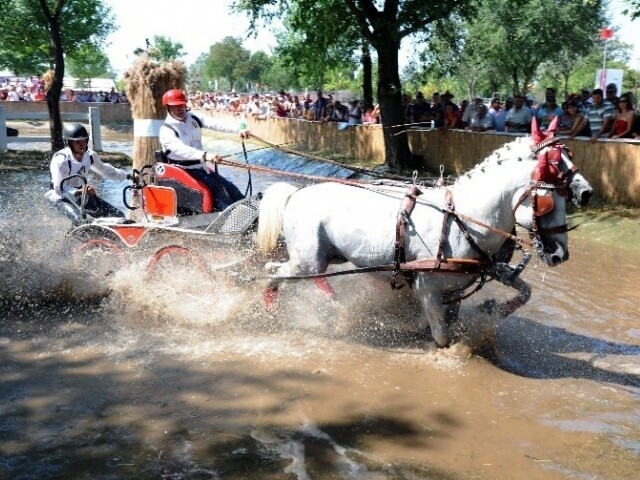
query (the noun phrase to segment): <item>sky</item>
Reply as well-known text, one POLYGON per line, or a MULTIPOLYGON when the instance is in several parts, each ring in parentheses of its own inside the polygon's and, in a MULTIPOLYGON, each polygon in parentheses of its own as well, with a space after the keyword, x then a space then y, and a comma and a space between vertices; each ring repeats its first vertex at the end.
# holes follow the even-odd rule
POLYGON ((203 53, 208 52, 210 46, 229 36, 242 38, 245 47, 251 51, 263 50, 268 53, 276 43, 273 34, 266 28, 257 37, 246 39, 249 22, 246 14, 234 15, 229 13, 230 0, 104 0, 110 6, 116 19, 115 24, 120 28, 108 37, 107 42, 111 44, 107 50, 111 65, 121 75, 129 69, 135 60, 133 52, 136 48, 146 48, 146 39, 152 42, 154 36, 163 35, 175 43, 181 43, 186 54, 182 59, 189 66, 203 53))
MULTIPOLYGON (((146 48, 145 39, 152 40, 155 35, 162 35, 177 43, 181 43, 186 54, 182 59, 188 65, 192 64, 200 54, 207 52, 210 46, 229 36, 243 38, 245 48, 253 52, 259 50, 269 53, 276 42, 272 30, 264 27, 256 38, 251 37, 245 40, 249 22, 245 14, 232 15, 228 10, 233 0, 104 0, 112 9, 119 29, 107 38, 111 44, 107 51, 113 68, 121 75, 131 66, 135 59, 133 52, 136 48, 146 48)), ((623 0, 612 0, 610 10, 612 17, 612 26, 617 29, 616 34, 621 41, 634 45, 629 67, 640 70, 640 19, 633 21, 620 14, 624 8, 623 0)), ((409 47, 402 50, 400 56, 400 65, 406 64, 408 57, 413 50, 409 47)))

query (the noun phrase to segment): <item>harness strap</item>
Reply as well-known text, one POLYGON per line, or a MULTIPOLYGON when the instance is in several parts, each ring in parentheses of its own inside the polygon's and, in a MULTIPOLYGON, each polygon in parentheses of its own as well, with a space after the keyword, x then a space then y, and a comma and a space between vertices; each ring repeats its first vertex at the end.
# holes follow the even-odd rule
MULTIPOLYGON (((426 259, 416 260, 400 264, 400 270, 404 271, 421 272, 447 272, 467 275, 469 274, 478 275, 482 274, 487 264, 478 260, 468 259, 460 258, 462 259, 449 259, 441 261, 439 265, 437 259, 426 259)), ((317 274, 299 275, 282 277, 278 276, 270 276, 267 278, 275 278, 289 280, 298 280, 328 277, 341 276, 359 273, 366 273, 384 271, 395 271, 397 267, 396 263, 380 265, 328 272, 317 274)))
MULTIPOLYGON (((416 185, 412 185, 408 189, 401 203, 400 209, 398 213, 396 224, 396 236, 394 250, 394 270, 390 281, 392 289, 398 289, 402 287, 397 285, 397 276, 402 270, 400 265, 406 261, 405 243, 406 239, 406 225, 414 209, 418 196, 423 193, 416 185)), ((410 286, 413 279, 406 278, 410 286)))
POLYGON ((472 248, 481 256, 484 261, 489 262, 490 258, 488 254, 483 250, 482 250, 473 237, 468 231, 465 225, 459 217, 454 213, 454 219, 456 222, 463 235, 472 248))
POLYGON ((445 204, 443 208, 443 218, 438 250, 436 258, 437 258, 437 266, 439 266, 442 260, 444 255, 444 251, 446 244, 446 240, 448 236, 449 222, 449 215, 453 212, 455 208, 453 204, 452 198, 452 194, 451 190, 447 189, 445 195, 445 204))

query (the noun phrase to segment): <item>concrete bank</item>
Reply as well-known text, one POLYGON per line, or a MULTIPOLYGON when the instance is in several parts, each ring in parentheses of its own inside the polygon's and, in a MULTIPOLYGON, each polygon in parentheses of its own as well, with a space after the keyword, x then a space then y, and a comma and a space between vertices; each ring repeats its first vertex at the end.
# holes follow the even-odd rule
MULTIPOLYGON (((593 143, 586 139, 566 139, 565 144, 574 151, 574 161, 596 190, 597 196, 606 201, 633 207, 640 207, 640 141, 630 140, 603 140, 593 143)), ((335 124, 326 124, 281 118, 269 118, 261 120, 248 118, 249 129, 258 136, 274 143, 292 142, 291 148, 302 151, 324 151, 328 153, 345 154, 361 159, 384 161, 383 131, 381 126, 358 126, 339 131, 335 124)), ((469 169, 503 144, 512 141, 516 134, 478 133, 459 130, 440 131, 436 130, 408 131, 410 147, 414 154, 422 156, 425 168, 434 172, 438 172, 440 164, 444 165, 446 174, 460 174, 469 169)), ((233 121, 233 115, 223 112, 197 112, 228 122, 233 121)))

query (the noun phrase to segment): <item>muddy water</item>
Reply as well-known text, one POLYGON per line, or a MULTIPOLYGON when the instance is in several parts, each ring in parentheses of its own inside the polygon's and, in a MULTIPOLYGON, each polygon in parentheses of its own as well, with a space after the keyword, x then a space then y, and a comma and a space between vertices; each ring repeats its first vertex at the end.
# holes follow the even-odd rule
MULTIPOLYGON (((637 220, 576 218, 585 224, 572 234, 571 260, 556 268, 530 264, 523 276, 534 288, 531 302, 499 324, 478 315, 475 305, 489 297, 505 298, 511 293, 492 283, 465 303, 461 313, 468 330, 464 342, 448 350, 435 350, 426 335, 416 334, 411 319, 416 306, 403 292, 392 292, 378 279, 342 277, 334 282, 341 302, 330 305, 304 283, 288 287, 279 313, 267 316, 260 307, 260 281, 231 283, 223 278, 203 279, 196 273, 177 270, 169 281, 145 282, 144 261, 134 261, 108 279, 109 295, 74 294, 64 241, 65 222, 51 214, 19 174, 0 174, 2 318, 0 328, 0 478, 279 479, 637 479, 640 465, 640 330, 638 320, 640 251, 632 242, 639 230, 637 220)), ((257 186, 272 179, 254 178, 257 186)))

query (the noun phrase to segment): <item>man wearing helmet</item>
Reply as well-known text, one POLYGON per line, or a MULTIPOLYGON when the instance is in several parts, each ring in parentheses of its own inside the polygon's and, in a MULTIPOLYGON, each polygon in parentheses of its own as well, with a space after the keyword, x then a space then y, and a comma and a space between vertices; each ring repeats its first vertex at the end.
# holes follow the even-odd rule
POLYGON ((168 162, 185 168, 190 175, 208 186, 214 197, 217 210, 222 210, 245 197, 234 184, 217 173, 214 168, 209 167, 216 162, 219 157, 203 150, 202 145, 202 127, 206 126, 200 118, 187 111, 187 102, 184 93, 180 90, 173 89, 166 91, 162 98, 162 103, 167 111, 165 122, 160 128, 159 137, 162 148, 168 162))
MULTIPOLYGON (((62 180, 72 175, 79 175, 86 180, 88 172, 92 171, 105 178, 119 182, 132 177, 127 172, 102 161, 97 153, 88 149, 88 132, 82 124, 76 123, 69 123, 64 126, 63 137, 66 147, 53 155, 50 166, 51 179, 50 190, 44 195, 52 202, 67 216, 77 223, 81 220, 78 209, 71 205, 71 201, 78 205, 81 201, 82 188, 85 183, 81 178, 76 177, 68 180, 61 185, 62 180)), ((85 211, 95 218, 102 217, 125 217, 122 212, 104 200, 97 196, 95 187, 87 182, 85 211)))

